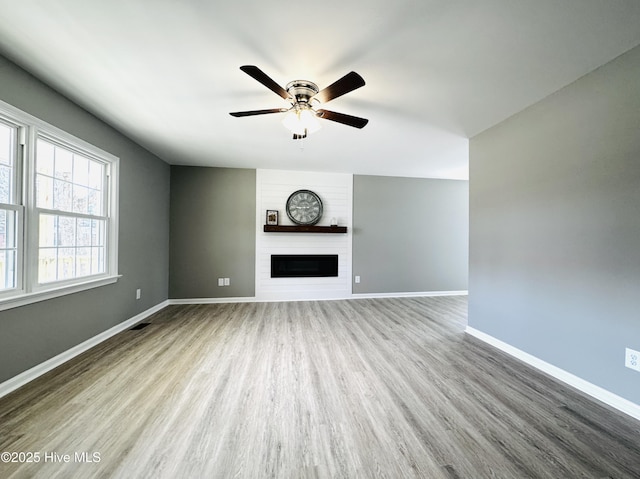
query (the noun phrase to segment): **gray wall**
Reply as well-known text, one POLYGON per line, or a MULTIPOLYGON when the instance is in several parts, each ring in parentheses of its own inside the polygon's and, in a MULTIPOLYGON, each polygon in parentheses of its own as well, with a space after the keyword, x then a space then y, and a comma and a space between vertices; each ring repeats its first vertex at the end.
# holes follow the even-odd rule
POLYGON ((124 276, 115 284, 0 312, 0 383, 106 330, 167 299, 168 294, 169 186, 169 166, 159 159, 40 82, 4 58, 0 56, 0 99, 119 157, 120 165, 119 273, 124 276), (142 300, 135 301, 135 288, 142 288, 142 300))
POLYGON ((172 166, 171 171, 171 229, 170 252, 170 297, 175 299, 230 297, 251 297, 255 295, 256 171, 247 169, 213 168, 172 166), (230 278, 230 286, 218 288, 216 280, 220 277, 230 278))
POLYGON ((640 404, 640 374, 624 367, 624 347, 640 350, 640 46, 502 123, 474 137, 470 143, 470 283, 469 325, 631 401, 640 404))
POLYGON ((354 180, 353 223, 353 275, 361 275, 361 284, 353 284, 353 293, 376 293, 454 291, 467 290, 468 238, 468 182, 464 181, 355 175, 354 180))

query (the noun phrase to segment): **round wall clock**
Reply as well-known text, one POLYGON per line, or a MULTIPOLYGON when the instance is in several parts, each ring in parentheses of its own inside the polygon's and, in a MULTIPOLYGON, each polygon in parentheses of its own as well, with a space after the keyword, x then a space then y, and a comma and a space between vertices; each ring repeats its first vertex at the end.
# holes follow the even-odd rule
POLYGON ((299 190, 292 193, 289 197, 286 203, 286 212, 289 218, 295 223, 301 225, 314 225, 319 221, 323 213, 323 206, 320 197, 315 193, 309 190, 299 190))

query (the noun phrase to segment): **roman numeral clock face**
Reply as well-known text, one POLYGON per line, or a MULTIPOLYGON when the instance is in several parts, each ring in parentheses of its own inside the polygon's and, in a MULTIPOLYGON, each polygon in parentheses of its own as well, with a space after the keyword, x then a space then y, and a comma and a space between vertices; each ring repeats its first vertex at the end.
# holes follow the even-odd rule
POLYGON ((288 199, 286 205, 286 211, 289 218, 295 223, 301 225, 315 225, 320 219, 323 212, 322 202, 318 195, 309 190, 298 190, 291 194, 288 199))

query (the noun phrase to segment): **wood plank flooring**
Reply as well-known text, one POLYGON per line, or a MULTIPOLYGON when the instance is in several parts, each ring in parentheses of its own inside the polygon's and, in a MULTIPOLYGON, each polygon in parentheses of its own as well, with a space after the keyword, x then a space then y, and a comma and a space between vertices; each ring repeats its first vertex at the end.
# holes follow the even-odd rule
POLYGON ((640 423, 593 401, 465 334, 466 296, 336 301, 170 306, 149 319, 149 327, 120 334, 0 400, 0 451, 39 453, 39 463, 0 463, 1 478, 408 478, 451 479, 470 478, 640 478, 640 423), (68 453, 70 462, 55 461, 68 453))

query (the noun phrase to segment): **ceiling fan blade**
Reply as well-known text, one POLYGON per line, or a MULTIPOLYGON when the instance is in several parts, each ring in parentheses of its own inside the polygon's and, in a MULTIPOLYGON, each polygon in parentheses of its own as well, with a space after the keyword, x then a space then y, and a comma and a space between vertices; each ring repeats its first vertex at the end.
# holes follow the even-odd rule
POLYGON ((233 112, 229 113, 231 116, 238 117, 252 116, 259 115, 275 113, 280 113, 288 111, 286 108, 277 108, 273 109, 267 109, 261 110, 247 111, 233 112))
POLYGON ((352 71, 346 75, 322 90, 313 97, 317 99, 322 103, 328 102, 336 98, 359 88, 365 85, 365 81, 360 75, 353 71, 352 71))
POLYGON ((369 120, 363 118, 335 112, 321 109, 317 111, 317 116, 321 118, 344 124, 353 127, 361 129, 367 124, 369 120))
POLYGON ((285 90, 266 74, 261 70, 257 67, 253 65, 245 65, 240 67, 241 70, 286 100, 292 99, 286 90, 285 90))

